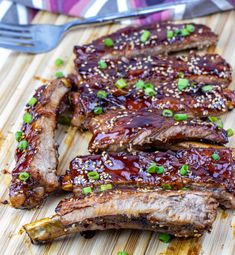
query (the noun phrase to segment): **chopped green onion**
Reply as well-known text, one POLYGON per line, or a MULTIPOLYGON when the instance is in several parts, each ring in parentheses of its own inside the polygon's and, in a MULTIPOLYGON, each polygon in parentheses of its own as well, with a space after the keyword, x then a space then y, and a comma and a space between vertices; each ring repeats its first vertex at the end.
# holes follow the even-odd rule
POLYGON ((161 187, 166 190, 172 190, 172 188, 170 184, 162 184, 162 186, 161 187))
POLYGON ((27 104, 30 106, 34 106, 37 102, 38 100, 34 97, 32 97, 28 102, 27 104))
POLYGON ((184 175, 183 176, 187 174, 189 169, 189 166, 186 164, 182 165, 182 166, 179 171, 180 175, 184 175))
POLYGON ((110 38, 105 38, 103 41, 104 45, 108 47, 110 47, 114 46, 114 43, 112 39, 110 38))
POLYGON ((19 142, 22 138, 23 134, 22 131, 18 131, 15 133, 15 137, 16 141, 18 141, 19 142))
POLYGON ((211 157, 213 158, 211 159, 217 160, 221 159, 220 158, 218 154, 217 153, 213 153, 211 157))
POLYGON ((145 89, 149 88, 154 89, 154 85, 152 83, 148 82, 149 83, 145 83, 144 88, 145 89))
POLYGON ((191 33, 185 28, 183 28, 181 31, 182 36, 187 36, 191 33))
POLYGON ((172 117, 173 115, 173 111, 172 111, 168 109, 165 109, 162 111, 162 115, 165 117, 172 117))
POLYGON ((97 97, 101 99, 107 98, 107 94, 108 95, 106 91, 103 90, 99 90, 97 93, 97 97))
POLYGON ((18 147, 20 150, 26 150, 28 146, 28 142, 25 140, 23 140, 19 142, 18 147))
POLYGON ((184 72, 178 72, 178 77, 183 78, 184 78, 184 72))
POLYGON ((59 67, 59 66, 63 65, 64 61, 60 58, 57 58, 54 63, 55 65, 55 66, 59 67))
POLYGON ((120 251, 116 254, 119 255, 130 255, 126 252, 124 251, 120 251))
POLYGON ((159 237, 159 240, 165 243, 169 243, 169 242, 172 238, 173 237, 169 234, 164 233, 160 233, 158 239, 159 237))
POLYGON ((178 79, 178 89, 181 91, 188 87, 189 82, 188 79, 183 78, 179 78, 181 79, 178 79))
POLYGON ((101 107, 95 107, 93 110, 93 112, 97 115, 104 113, 103 112, 103 108, 101 107))
POLYGON ((185 26, 187 27, 186 28, 190 33, 195 31, 195 29, 194 25, 189 24, 185 26))
POLYGON ((57 78, 61 78, 65 76, 64 75, 63 72, 59 71, 55 73, 55 77, 57 78))
POLYGON ((59 115, 58 122, 59 124, 67 126, 70 126, 71 122, 71 118, 67 116, 61 115, 60 117, 59 115))
POLYGON ((157 169, 157 167, 156 163, 152 162, 154 163, 151 163, 147 170, 148 173, 155 173, 157 169))
POLYGON ((172 39, 174 36, 174 31, 170 30, 168 30, 167 33, 167 39, 172 39))
POLYGON ((182 34, 182 30, 181 29, 177 29, 175 32, 175 33, 177 36, 181 36, 182 34))
POLYGON ((29 179, 30 175, 29 173, 25 172, 21 172, 19 175, 19 179, 22 181, 27 181, 29 179))
POLYGON ((102 69, 106 69, 108 65, 107 64, 105 61, 101 60, 98 62, 98 65, 101 70, 102 69))
POLYGON ((147 30, 144 30, 142 34, 141 33, 140 41, 144 43, 144 42, 148 41, 151 35, 151 32, 147 30))
POLYGON ((188 115, 186 114, 175 114, 174 117, 175 120, 178 121, 183 121, 188 119, 188 115))
POLYGON ((207 92, 209 92, 213 90, 213 86, 209 85, 206 85, 202 87, 202 91, 206 93, 207 92))
POLYGON ((228 137, 230 137, 234 135, 234 131, 230 128, 229 129, 228 128, 226 132, 228 137))
POLYGON ((99 178, 99 173, 95 171, 92 171, 87 173, 89 179, 96 180, 100 179, 99 178))
POLYGON ((33 117, 30 113, 26 112, 23 116, 23 120, 25 123, 30 124, 32 122, 33 118, 33 117))
POLYGON ((139 80, 135 83, 135 87, 138 89, 144 89, 145 88, 145 84, 144 81, 140 80, 139 80))
POLYGON ((113 184, 104 184, 106 185, 101 185, 100 188, 101 191, 105 191, 113 188, 112 185, 113 184))
POLYGON ((154 89, 150 87, 148 87, 144 89, 144 91, 145 95, 150 96, 154 96, 156 93, 154 89))
POLYGON ((180 189, 182 190, 189 190, 191 188, 187 187, 183 187, 183 188, 180 189))
POLYGON ((157 166, 156 172, 157 174, 161 174, 165 172, 165 170, 164 166, 157 166))
POLYGON ((118 89, 122 89, 126 87, 127 85, 126 81, 122 78, 118 80, 117 80, 115 84, 115 85, 118 89))
POLYGON ((210 116, 207 118, 219 128, 223 128, 223 124, 222 120, 218 117, 212 116, 210 116))
POLYGON ((86 195, 92 192, 92 188, 90 187, 86 187, 82 189, 82 193, 85 195, 86 195))

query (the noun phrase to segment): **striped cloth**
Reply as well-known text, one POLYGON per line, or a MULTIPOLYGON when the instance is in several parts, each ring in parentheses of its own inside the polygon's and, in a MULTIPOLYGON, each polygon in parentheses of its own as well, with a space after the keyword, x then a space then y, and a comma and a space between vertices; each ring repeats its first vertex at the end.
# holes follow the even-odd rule
POLYGON ((26 24, 32 20, 38 10, 44 10, 55 13, 65 14, 71 16, 82 17, 84 18, 99 15, 104 15, 112 13, 116 13, 139 8, 168 2, 172 2, 172 5, 175 5, 174 9, 165 11, 151 15, 144 19, 138 20, 141 23, 149 23, 153 21, 185 19, 208 15, 217 12, 229 10, 235 8, 235 0, 186 0, 184 4, 176 5, 174 4, 181 2, 176 0, 0 0, 0 22, 26 24))

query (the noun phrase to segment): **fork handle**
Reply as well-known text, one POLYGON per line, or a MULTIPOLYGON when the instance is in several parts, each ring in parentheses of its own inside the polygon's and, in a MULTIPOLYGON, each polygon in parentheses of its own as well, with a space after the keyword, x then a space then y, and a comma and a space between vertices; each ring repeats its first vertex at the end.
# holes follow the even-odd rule
POLYGON ((150 6, 132 11, 133 10, 104 16, 96 16, 89 18, 84 19, 86 20, 75 20, 71 22, 69 22, 63 25, 64 29, 64 31, 70 30, 71 28, 84 26, 90 24, 98 25, 101 24, 109 24, 124 19, 137 17, 144 16, 157 12, 165 10, 173 9, 177 6, 188 3, 190 1, 192 2, 192 0, 182 0, 183 1, 178 1, 177 4, 167 3, 165 3, 153 6, 150 6))

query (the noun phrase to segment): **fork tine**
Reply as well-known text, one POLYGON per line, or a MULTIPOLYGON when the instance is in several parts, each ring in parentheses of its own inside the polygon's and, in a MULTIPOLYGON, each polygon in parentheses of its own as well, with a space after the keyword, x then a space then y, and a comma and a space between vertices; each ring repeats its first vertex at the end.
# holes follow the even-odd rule
POLYGON ((18 44, 29 44, 33 45, 33 41, 30 39, 15 38, 11 37, 6 37, 0 36, 0 43, 11 44, 15 45, 18 44))
POLYGON ((32 26, 26 25, 18 25, 8 24, 0 23, 0 29, 15 31, 30 31, 30 27, 32 26))
POLYGON ((36 52, 34 47, 32 46, 24 46, 12 45, 4 43, 1 43, 0 41, 0 47, 16 51, 31 53, 35 53, 36 52))
POLYGON ((26 38, 32 38, 32 35, 28 32, 15 32, 11 31, 3 30, 0 29, 0 36, 13 37, 18 37, 23 38, 21 37, 26 38))

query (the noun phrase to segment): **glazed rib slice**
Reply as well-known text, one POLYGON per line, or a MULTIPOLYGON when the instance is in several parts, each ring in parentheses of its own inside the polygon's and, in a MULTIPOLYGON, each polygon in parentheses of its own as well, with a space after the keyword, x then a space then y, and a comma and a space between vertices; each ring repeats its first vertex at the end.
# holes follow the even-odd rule
POLYGON ((159 190, 166 190, 170 189, 177 190, 181 189, 198 190, 212 193, 214 198, 218 200, 221 205, 227 208, 235 208, 235 179, 234 150, 229 148, 191 148, 182 150, 174 151, 148 153, 140 152, 134 155, 126 153, 118 153, 109 154, 104 152, 100 155, 96 155, 78 156, 73 159, 70 164, 70 168, 61 179, 62 189, 69 191, 73 191, 74 194, 80 194, 84 187, 89 187, 95 191, 100 189, 100 185, 110 183, 115 188, 127 188, 132 187, 159 190), (98 172, 97 178, 92 178, 90 172, 98 172), (187 171, 179 171, 183 167, 187 171))
POLYGON ((34 96, 36 100, 30 107, 29 104, 26 111, 28 122, 24 123, 21 130, 22 134, 16 153, 16 165, 12 172, 12 179, 10 187, 10 200, 14 208, 32 208, 41 204, 44 198, 51 192, 57 189, 59 185, 58 179, 56 172, 58 157, 57 147, 54 138, 55 133, 57 112, 60 104, 66 94, 70 89, 70 84, 68 80, 64 79, 54 80, 46 86, 39 87, 34 96), (26 147, 21 147, 22 143, 26 147))
POLYGON ((224 144, 228 142, 227 134, 225 130, 217 127, 216 124, 208 121, 204 121, 197 118, 191 118, 186 119, 187 114, 182 116, 187 120, 182 120, 176 121, 175 118, 180 115, 175 114, 174 116, 163 116, 164 112, 154 109, 152 110, 126 111, 114 111, 98 116, 90 121, 89 128, 93 135, 89 145, 89 151, 95 153, 102 151, 120 151, 145 150, 152 147, 159 148, 169 148, 173 144, 184 141, 195 141, 208 142, 212 144, 224 144))
POLYGON ((24 226, 24 227, 32 242, 37 244, 48 242, 58 237, 77 232, 92 230, 123 229, 137 229, 154 231, 172 234, 179 237, 186 237, 199 236, 205 231, 210 231, 216 215, 217 202, 211 197, 210 193, 199 192, 171 191, 165 192, 133 190, 119 190, 111 191, 100 194, 95 193, 83 198, 74 198, 65 200, 60 203, 56 209, 57 214, 51 218, 43 219, 24 226))
POLYGON ((141 79, 146 79, 149 81, 158 82, 171 81, 183 76, 184 78, 188 78, 198 82, 211 83, 215 82, 220 83, 222 87, 227 87, 231 81, 232 75, 231 67, 219 54, 211 54, 199 55, 192 52, 190 54, 183 56, 150 56, 146 55, 129 59, 124 55, 117 59, 106 59, 102 61, 106 64, 105 68, 100 66, 100 59, 96 59, 84 62, 80 65, 76 66, 78 83, 80 83, 84 80, 88 80, 89 82, 96 81, 108 82, 111 83, 111 81, 115 83, 118 79, 123 78, 131 82, 141 79))
POLYGON ((119 30, 112 34, 100 38, 87 45, 79 46, 74 46, 74 52, 76 56, 75 63, 76 66, 80 66, 84 62, 89 62, 95 58, 101 59, 108 58, 118 58, 123 56, 130 57, 141 55, 157 55, 172 52, 180 51, 185 49, 206 47, 217 43, 217 36, 206 26, 199 24, 188 24, 160 23, 138 27, 128 27, 119 30), (105 39, 112 39, 112 42, 107 44, 105 39), (147 37, 145 31, 147 31, 147 37), (143 35, 144 31, 146 35, 143 35))
POLYGON ((110 110, 121 109, 125 109, 129 111, 135 111, 145 109, 156 109, 161 110, 166 109, 178 112, 186 113, 191 116, 203 117, 212 116, 217 116, 233 109, 235 105, 235 92, 228 89, 222 89, 221 84, 217 83, 199 83, 187 78, 188 84, 187 88, 180 90, 178 87, 179 79, 170 82, 156 83, 147 81, 144 79, 140 81, 148 85, 152 84, 155 95, 151 96, 146 95, 144 89, 137 89, 135 83, 128 83, 128 88, 125 90, 119 90, 111 83, 106 84, 101 82, 90 82, 82 84, 79 88, 78 92, 73 92, 70 97, 73 105, 74 111, 72 123, 75 126, 86 128, 89 122, 95 115, 94 111, 97 107, 101 107, 103 112, 109 112, 110 110), (99 95, 100 91, 106 94, 106 98, 100 98, 99 95))

